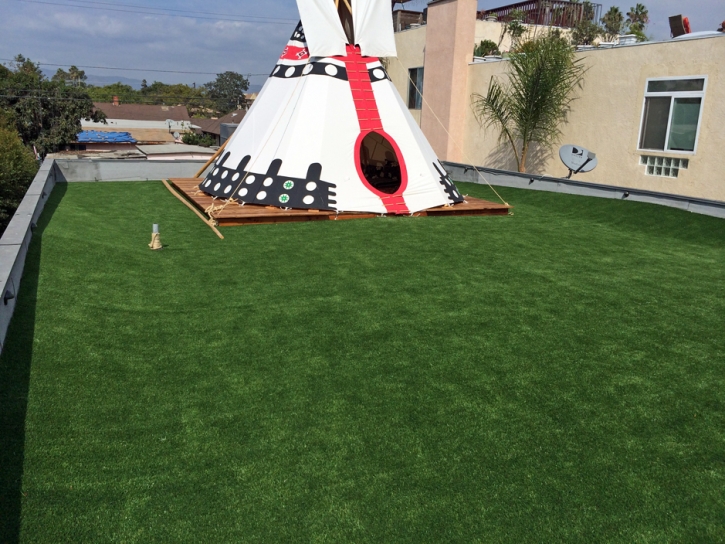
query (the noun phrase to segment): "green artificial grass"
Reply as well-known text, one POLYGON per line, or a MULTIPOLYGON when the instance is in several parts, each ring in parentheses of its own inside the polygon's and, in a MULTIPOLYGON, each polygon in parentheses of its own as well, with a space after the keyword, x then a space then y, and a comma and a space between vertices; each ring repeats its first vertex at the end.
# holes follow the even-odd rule
MULTIPOLYGON (((648 542, 725 541, 725 221, 658 206, 504 188, 499 191, 516 207, 512 217, 386 218, 225 228, 222 241, 158 182, 58 185, 33 241, 16 312, 0 364, 2 541, 41 542, 648 542), (164 251, 148 250, 152 222, 160 222, 164 251)), ((494 199, 487 187, 460 183, 463 193, 494 199)))

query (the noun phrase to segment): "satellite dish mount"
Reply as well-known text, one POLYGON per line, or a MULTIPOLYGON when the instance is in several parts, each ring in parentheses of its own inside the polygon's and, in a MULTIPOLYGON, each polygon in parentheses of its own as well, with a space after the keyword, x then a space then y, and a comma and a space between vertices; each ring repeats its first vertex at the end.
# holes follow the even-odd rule
POLYGON ((565 179, 571 179, 572 175, 585 172, 590 172, 597 166, 598 162, 595 153, 587 150, 580 146, 569 145, 565 145, 560 148, 559 154, 561 159, 565 166, 569 169, 569 173, 565 179))

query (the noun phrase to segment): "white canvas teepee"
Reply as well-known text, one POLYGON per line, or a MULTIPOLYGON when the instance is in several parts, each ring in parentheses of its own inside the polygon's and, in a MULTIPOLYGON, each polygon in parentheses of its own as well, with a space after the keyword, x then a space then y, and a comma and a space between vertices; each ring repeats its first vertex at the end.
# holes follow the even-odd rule
POLYGON ((212 170, 199 186, 203 191, 213 196, 238 202, 292 208, 400 214, 406 214, 463 200, 390 80, 378 57, 396 56, 390 0, 352 0, 351 11, 346 9, 347 0, 318 0, 297 0, 302 19, 268 80, 212 170))

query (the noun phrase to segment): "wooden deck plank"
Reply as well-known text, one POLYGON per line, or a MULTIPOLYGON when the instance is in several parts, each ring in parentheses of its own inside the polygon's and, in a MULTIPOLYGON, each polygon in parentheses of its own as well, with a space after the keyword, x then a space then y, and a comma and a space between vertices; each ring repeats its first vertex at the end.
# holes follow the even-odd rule
MULTIPOLYGON (((285 209, 252 204, 239 205, 234 202, 211 214, 220 227, 253 224, 264 224, 301 221, 341 220, 375 218, 377 214, 362 212, 336 212, 324 210, 285 209)), ((443 206, 417 212, 413 215, 420 216, 430 216, 507 215, 511 206, 492 202, 472 197, 466 197, 466 201, 452 206, 443 206)), ((213 204, 217 206, 224 206, 225 200, 215 199, 197 189, 201 178, 174 178, 169 180, 174 187, 194 205, 204 213, 213 204)))

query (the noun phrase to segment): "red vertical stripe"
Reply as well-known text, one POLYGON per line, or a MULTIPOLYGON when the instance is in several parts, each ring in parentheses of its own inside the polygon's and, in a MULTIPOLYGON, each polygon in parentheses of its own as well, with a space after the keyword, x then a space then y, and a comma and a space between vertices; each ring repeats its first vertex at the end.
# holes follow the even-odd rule
MULTIPOLYGON (((335 57, 345 62, 349 82, 362 136, 372 132, 377 132, 382 134, 392 142, 391 138, 384 131, 380 114, 376 102, 368 69, 367 63, 376 60, 362 56, 359 47, 347 45, 347 57, 335 57)), ((376 191, 369 185, 358 165, 358 175, 364 184, 376 194, 382 201, 388 213, 405 214, 409 212, 402 195, 407 183, 401 183, 401 187, 397 194, 389 195, 376 191)), ((402 174, 405 167, 399 149, 397 152, 402 174)), ((359 154, 362 138, 358 138, 358 144, 355 148, 355 153, 359 154)), ((355 160, 357 165, 359 160, 355 160)))

